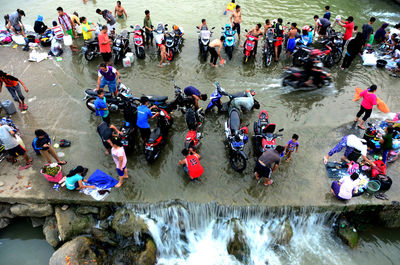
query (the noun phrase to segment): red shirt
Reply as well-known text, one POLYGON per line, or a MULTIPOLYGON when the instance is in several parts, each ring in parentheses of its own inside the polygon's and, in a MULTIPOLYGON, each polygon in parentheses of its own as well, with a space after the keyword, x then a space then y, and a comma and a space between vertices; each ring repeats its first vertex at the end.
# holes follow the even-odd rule
POLYGON ((346 30, 343 38, 345 42, 346 41, 349 40, 352 36, 354 28, 354 24, 355 23, 346 21, 344 27, 346 30))
POLYGON ((188 169, 190 178, 193 179, 200 177, 203 174, 204 170, 202 166, 201 167, 200 162, 197 156, 193 155, 190 155, 186 157, 186 162, 188 169))
POLYGON ((103 44, 104 43, 110 41, 109 37, 107 33, 104 33, 100 32, 98 36, 99 46, 101 54, 102 53, 111 53, 111 43, 103 44))

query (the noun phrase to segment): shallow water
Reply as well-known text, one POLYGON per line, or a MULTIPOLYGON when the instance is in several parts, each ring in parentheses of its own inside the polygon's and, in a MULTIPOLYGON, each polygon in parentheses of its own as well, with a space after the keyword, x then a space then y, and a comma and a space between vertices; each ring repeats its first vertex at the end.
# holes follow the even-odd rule
POLYGON ((42 231, 42 227, 33 228, 29 219, 18 219, 13 223, 0 231, 0 250, 1 264, 14 265, 19 265, 23 264, 30 265, 42 265, 47 264, 54 250, 46 241, 42 231))

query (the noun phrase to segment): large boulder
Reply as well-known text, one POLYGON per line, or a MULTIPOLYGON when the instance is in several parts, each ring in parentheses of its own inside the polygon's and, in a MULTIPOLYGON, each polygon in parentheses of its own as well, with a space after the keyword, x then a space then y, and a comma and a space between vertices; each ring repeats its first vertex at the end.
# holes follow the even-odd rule
POLYGON ((112 261, 112 265, 133 265, 131 264, 140 265, 152 265, 156 264, 156 245, 152 239, 148 238, 144 247, 144 248, 137 245, 131 245, 124 248, 119 248, 114 251, 112 261))
POLYGON ((149 239, 147 239, 145 251, 141 252, 138 258, 137 264, 140 265, 152 265, 156 264, 156 253, 157 249, 155 244, 153 240, 149 239))
POLYGON ((231 255, 233 255, 236 259, 242 263, 247 264, 247 261, 250 253, 250 249, 246 242, 246 237, 239 225, 238 225, 235 220, 234 230, 234 234, 233 238, 230 239, 227 246, 227 252, 231 255))
POLYGON ((57 224, 60 237, 62 241, 67 241, 78 235, 91 233, 91 228, 95 226, 95 221, 92 215, 81 215, 76 213, 74 207, 70 207, 70 208, 64 211, 60 207, 56 207, 55 214, 57 220, 57 224))
POLYGON ((400 210, 398 209, 385 209, 381 211, 380 211, 378 215, 378 219, 379 223, 383 225, 384 227, 392 229, 400 228, 400 210))
POLYGON ((69 264, 73 265, 88 264, 97 265, 108 264, 106 252, 92 239, 88 237, 83 236, 79 236, 61 246, 50 258, 49 265, 54 265, 69 264))
POLYGON ((340 218, 337 222, 337 234, 340 239, 351 248, 356 248, 358 245, 359 240, 359 236, 357 230, 344 218, 340 218))
POLYGON ((12 214, 10 210, 11 206, 10 204, 2 203, 0 203, 0 218, 14 218, 15 216, 16 215, 12 214))
POLYGON ((293 230, 289 219, 285 219, 279 226, 280 229, 279 229, 276 231, 274 236, 278 245, 288 245, 293 235, 293 230))
POLYGON ((11 220, 9 218, 3 217, 1 218, 0 219, 0 229, 7 227, 11 222, 11 220))
POLYGON ((53 216, 48 216, 50 217, 46 217, 43 227, 43 233, 45 236, 46 241, 53 247, 55 248, 59 245, 60 241, 59 238, 59 234, 57 225, 57 221, 55 217, 53 216))
POLYGON ((119 234, 125 237, 130 237, 134 235, 134 234, 141 235, 146 234, 150 235, 149 230, 147 225, 144 221, 143 219, 138 216, 136 216, 133 212, 129 210, 124 208, 120 208, 115 214, 112 223, 112 228, 119 234))
POLYGON ((102 206, 100 209, 98 216, 99 219, 105 219, 109 217, 111 214, 112 216, 112 209, 108 206, 102 206))
POLYGON ((17 216, 28 217, 44 217, 49 216, 53 214, 53 207, 49 204, 16 204, 10 207, 10 209, 11 213, 17 216))
POLYGON ((91 206, 79 206, 78 208, 77 206, 76 213, 79 214, 85 215, 88 214, 97 214, 99 213, 99 209, 97 207, 91 206))
POLYGON ((44 225, 45 219, 46 218, 34 217, 29 218, 31 219, 32 227, 34 228, 39 227, 44 225))
POLYGON ((118 245, 115 232, 110 231, 106 230, 99 229, 97 228, 93 228, 91 232, 92 236, 98 241, 112 246, 116 246, 118 245))

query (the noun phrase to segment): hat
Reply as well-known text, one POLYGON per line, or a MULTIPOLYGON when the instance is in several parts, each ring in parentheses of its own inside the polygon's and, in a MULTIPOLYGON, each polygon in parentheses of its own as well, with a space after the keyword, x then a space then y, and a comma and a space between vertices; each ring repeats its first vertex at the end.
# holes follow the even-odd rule
POLYGON ((43 16, 39 15, 38 16, 37 21, 42 22, 43 22, 43 16))
POLYGON ((254 93, 254 95, 256 95, 256 91, 254 89, 250 89, 250 93, 254 93))

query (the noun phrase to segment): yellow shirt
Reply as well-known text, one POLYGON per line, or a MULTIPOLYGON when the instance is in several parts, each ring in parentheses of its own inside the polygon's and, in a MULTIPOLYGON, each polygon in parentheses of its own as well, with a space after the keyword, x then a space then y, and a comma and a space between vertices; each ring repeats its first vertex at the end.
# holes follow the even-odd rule
POLYGON ((232 11, 236 8, 236 4, 231 2, 231 4, 230 2, 227 6, 227 10, 232 11))
POLYGON ((82 23, 81 22, 81 27, 84 40, 87 40, 92 39, 92 31, 88 31, 91 29, 90 24, 92 24, 92 23, 87 21, 87 23, 86 24, 82 23))

